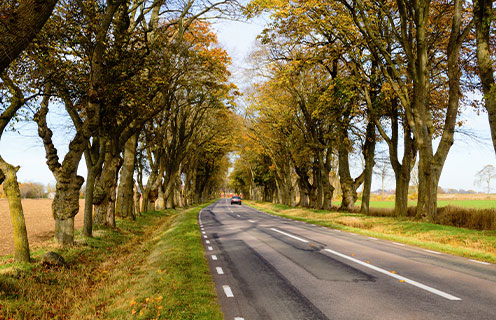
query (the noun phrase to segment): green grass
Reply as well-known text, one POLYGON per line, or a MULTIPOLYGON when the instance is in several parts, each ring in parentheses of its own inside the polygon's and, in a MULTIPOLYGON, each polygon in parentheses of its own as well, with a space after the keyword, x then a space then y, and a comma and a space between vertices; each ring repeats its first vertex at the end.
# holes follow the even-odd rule
MULTIPOLYGON (((7 257, 0 260, 0 265, 3 269, 0 274, 0 318, 27 319, 208 319, 223 319, 217 302, 217 298, 204 253, 196 218, 199 210, 206 204, 186 210, 180 209, 146 213, 135 221, 118 221, 118 228, 98 230, 94 238, 84 239, 78 236, 78 245, 68 249, 53 250, 63 255, 68 263, 69 268, 47 269, 36 263, 25 265, 12 264, 7 257)), ((36 253, 35 258, 45 252, 54 249, 46 248, 36 253)))
POLYGON ((302 208, 295 208, 268 203, 249 201, 245 200, 245 204, 260 210, 276 215, 292 219, 369 236, 403 243, 420 247, 488 262, 496 263, 496 231, 480 231, 417 221, 410 218, 382 217, 375 217, 354 213, 325 211, 302 208))
MULTIPOLYGON (((449 205, 458 207, 467 208, 475 208, 479 209, 492 208, 496 208, 496 200, 438 200, 438 207, 444 207, 449 205)), ((370 207, 377 208, 394 208, 394 201, 370 201, 370 207)), ((409 206, 416 206, 417 202, 416 200, 410 200, 408 203, 409 206)), ((361 204, 361 201, 359 200, 355 203, 358 208, 361 204)))

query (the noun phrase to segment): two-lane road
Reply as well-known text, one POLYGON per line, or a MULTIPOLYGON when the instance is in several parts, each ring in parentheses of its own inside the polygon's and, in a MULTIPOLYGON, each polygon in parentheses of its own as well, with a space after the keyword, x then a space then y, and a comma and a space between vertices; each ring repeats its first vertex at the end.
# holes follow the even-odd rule
POLYGON ((226 319, 248 320, 261 319, 456 319, 496 319, 496 266, 436 252, 290 220, 270 215, 245 206, 231 205, 229 200, 223 199, 200 211, 199 222, 207 255, 218 293, 220 303, 226 319))

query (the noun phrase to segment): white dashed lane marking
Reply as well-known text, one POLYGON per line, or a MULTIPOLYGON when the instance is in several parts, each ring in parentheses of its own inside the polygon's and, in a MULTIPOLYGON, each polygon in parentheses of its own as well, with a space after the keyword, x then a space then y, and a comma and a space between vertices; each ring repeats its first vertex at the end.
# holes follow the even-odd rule
POLYGON ((302 242, 308 243, 309 241, 293 235, 287 233, 274 228, 270 228, 271 230, 287 236, 302 242))
POLYGON ((208 250, 211 251, 213 250, 213 247, 209 246, 208 245, 208 250))
POLYGON ((209 237, 205 235, 203 237, 206 239, 209 237))
POLYGON ((405 246, 405 244, 400 243, 396 242, 392 242, 393 244, 401 246, 405 246))
POLYGON ((253 220, 248 220, 249 222, 254 223, 256 222, 253 220))
POLYGON ((216 267, 216 270, 219 275, 220 275, 224 274, 223 269, 220 267, 216 267))
POLYGON ((205 241, 207 242, 205 243, 210 244, 210 241, 208 240, 205 241))
POLYGON ((224 285, 222 286, 225 293, 227 297, 234 297, 233 293, 231 289, 228 285, 224 285))
POLYGON ((212 260, 217 260, 217 256, 215 255, 213 255, 211 256, 212 260))

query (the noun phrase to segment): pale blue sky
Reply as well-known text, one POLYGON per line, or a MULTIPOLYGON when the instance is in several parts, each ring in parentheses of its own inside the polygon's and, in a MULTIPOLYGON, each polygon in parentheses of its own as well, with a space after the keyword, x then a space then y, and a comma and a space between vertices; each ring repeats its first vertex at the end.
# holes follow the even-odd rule
MULTIPOLYGON (((473 111, 467 110, 462 113, 463 119, 467 120, 464 129, 475 134, 480 138, 476 141, 458 133, 455 136, 455 142, 448 156, 440 181, 440 186, 444 188, 469 189, 482 190, 474 184, 474 174, 487 164, 496 165, 495 156, 490 139, 488 122, 486 113, 477 116, 473 111)), ((36 127, 32 124, 27 124, 23 126, 22 134, 6 132, 0 142, 0 151, 5 160, 12 164, 21 166, 17 176, 22 183, 28 181, 45 183, 54 182, 54 178, 45 163, 44 149, 40 140, 37 136, 36 127)), ((241 89, 247 82, 244 71, 249 67, 247 58, 254 47, 257 34, 263 29, 264 19, 260 18, 249 23, 241 22, 225 21, 215 25, 221 45, 230 55, 234 61, 231 69, 233 79, 241 89)), ((72 134, 66 127, 54 128, 55 143, 59 150, 60 159, 65 153, 72 134)), ((68 123, 70 119, 59 114, 55 115, 51 114, 49 120, 53 126, 57 120, 63 118, 63 123, 68 123)), ((79 173, 86 177, 86 171, 84 159, 81 160, 79 173)), ((390 178, 387 184, 387 188, 394 188, 394 179, 390 178)), ((375 190, 381 185, 377 176, 373 184, 375 190)))

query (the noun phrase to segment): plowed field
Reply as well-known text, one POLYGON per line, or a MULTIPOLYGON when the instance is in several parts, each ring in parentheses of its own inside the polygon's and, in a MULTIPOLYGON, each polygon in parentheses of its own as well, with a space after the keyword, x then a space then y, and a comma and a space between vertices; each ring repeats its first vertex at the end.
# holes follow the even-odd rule
MULTIPOLYGON (((22 202, 30 246, 32 249, 36 248, 37 244, 53 237, 54 231, 54 221, 51 208, 52 200, 48 199, 24 199, 22 202)), ((0 255, 13 254, 13 238, 8 203, 7 199, 0 199, 0 255)), ((80 199, 80 209, 75 218, 75 228, 80 229, 83 225, 84 199, 80 199)))

